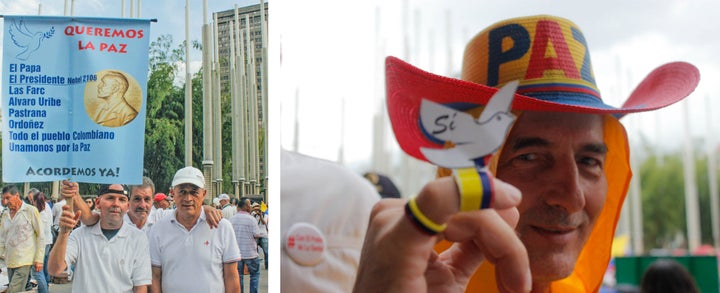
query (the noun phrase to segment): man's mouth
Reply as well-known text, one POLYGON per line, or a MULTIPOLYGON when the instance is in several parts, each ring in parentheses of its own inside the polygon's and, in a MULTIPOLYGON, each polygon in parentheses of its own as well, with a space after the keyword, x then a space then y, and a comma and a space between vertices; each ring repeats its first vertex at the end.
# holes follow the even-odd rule
POLYGON ((534 230, 535 229, 546 233, 551 233, 560 234, 569 233, 575 230, 576 229, 575 227, 567 226, 532 226, 534 230))
POLYGON ((530 226, 535 233, 549 242, 563 245, 567 244, 576 238, 577 234, 577 227, 573 226, 530 226))

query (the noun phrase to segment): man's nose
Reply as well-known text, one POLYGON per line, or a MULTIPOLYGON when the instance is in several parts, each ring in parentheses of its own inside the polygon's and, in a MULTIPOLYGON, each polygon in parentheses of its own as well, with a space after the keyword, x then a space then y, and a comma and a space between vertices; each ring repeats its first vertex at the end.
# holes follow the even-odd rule
POLYGON ((585 206, 585 200, 582 179, 575 157, 570 156, 556 159, 552 167, 546 176, 548 177, 548 184, 551 184, 551 192, 546 195, 546 202, 548 205, 561 207, 570 213, 582 210, 585 206))

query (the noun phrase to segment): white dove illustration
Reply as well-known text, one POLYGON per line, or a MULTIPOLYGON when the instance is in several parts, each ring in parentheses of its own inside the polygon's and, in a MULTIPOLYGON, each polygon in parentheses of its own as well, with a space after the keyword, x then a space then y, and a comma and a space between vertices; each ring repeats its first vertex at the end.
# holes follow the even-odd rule
POLYGON ((515 120, 515 116, 510 113, 510 108, 518 82, 513 81, 508 83, 493 95, 479 118, 475 120, 471 115, 425 99, 422 100, 420 111, 420 118, 422 126, 428 134, 439 140, 452 142, 456 145, 450 149, 419 148, 428 161, 436 165, 451 169, 477 167, 477 160, 493 153, 501 146, 508 131, 515 120))
POLYGON ((27 27, 21 18, 19 24, 14 21, 13 22, 9 29, 10 34, 14 44, 18 47, 25 49, 17 54, 16 58, 23 61, 27 60, 34 51, 38 50, 43 40, 51 37, 54 33, 54 27, 51 27, 49 31, 45 32, 31 32, 27 27))

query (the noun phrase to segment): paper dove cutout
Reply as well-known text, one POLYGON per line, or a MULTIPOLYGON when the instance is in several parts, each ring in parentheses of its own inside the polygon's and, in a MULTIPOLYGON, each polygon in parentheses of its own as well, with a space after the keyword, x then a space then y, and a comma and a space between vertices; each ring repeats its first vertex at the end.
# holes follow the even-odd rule
POLYGON ((38 50, 43 40, 52 37, 55 31, 53 26, 48 32, 31 32, 21 19, 18 25, 15 21, 10 25, 9 32, 14 44, 18 47, 24 49, 16 55, 16 59, 24 61, 28 59, 32 53, 38 50))
POLYGON ((453 169, 475 167, 484 167, 484 163, 480 163, 485 157, 494 153, 502 144, 516 117, 510 113, 510 107, 519 82, 513 81, 508 83, 493 95, 479 118, 475 120, 470 114, 424 99, 422 101, 420 111, 420 118, 422 126, 429 135, 439 140, 452 142, 456 145, 450 149, 419 148, 429 162, 442 167, 453 169))

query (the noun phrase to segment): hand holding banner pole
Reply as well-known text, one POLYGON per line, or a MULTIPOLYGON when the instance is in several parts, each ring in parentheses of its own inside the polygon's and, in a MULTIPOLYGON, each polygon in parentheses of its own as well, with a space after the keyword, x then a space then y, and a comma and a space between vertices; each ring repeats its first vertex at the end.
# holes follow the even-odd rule
MULTIPOLYGON (((66 200, 66 204, 69 208, 70 212, 74 213, 74 198, 77 193, 79 197, 79 186, 77 182, 72 182, 68 180, 63 180, 61 183, 61 194, 64 198, 66 200)), ((68 232, 66 227, 62 226, 62 224, 60 228, 62 232, 68 232)))

